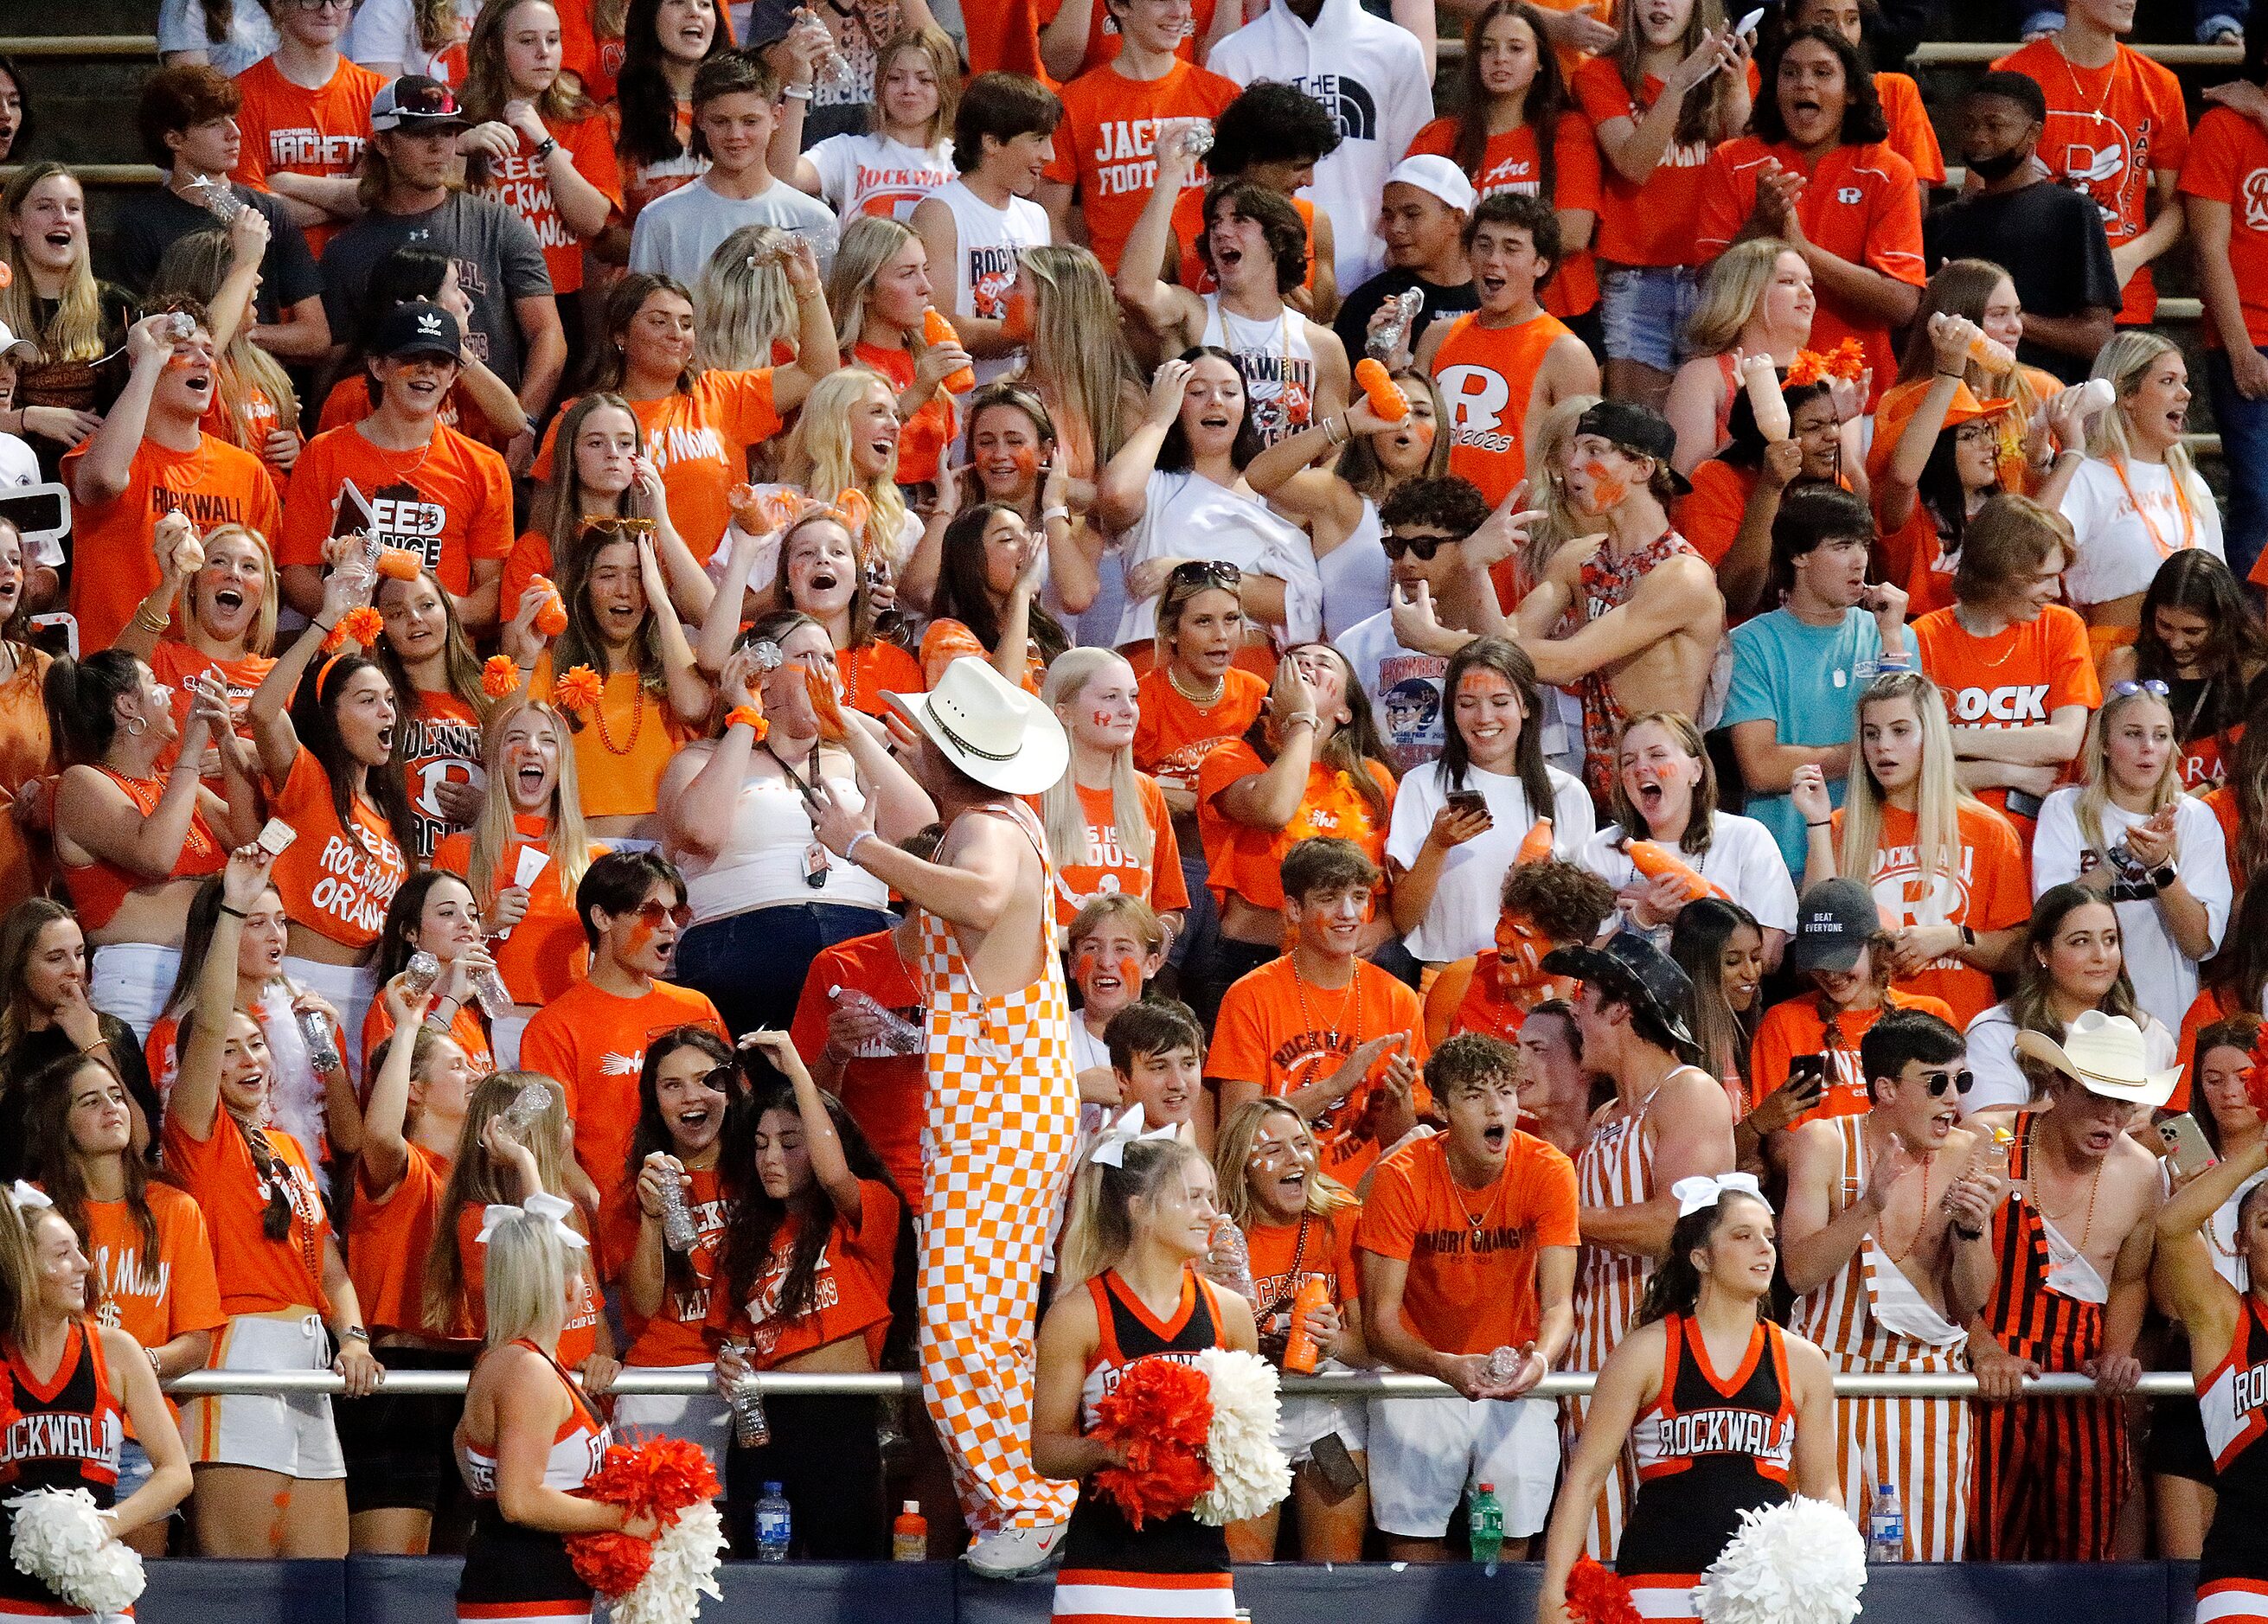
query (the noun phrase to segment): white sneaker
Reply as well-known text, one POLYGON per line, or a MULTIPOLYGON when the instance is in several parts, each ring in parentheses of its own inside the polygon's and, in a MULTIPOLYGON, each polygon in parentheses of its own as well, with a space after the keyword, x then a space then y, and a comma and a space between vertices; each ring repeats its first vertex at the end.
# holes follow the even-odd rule
POLYGON ((1056 1556, 1068 1524, 1058 1523, 1037 1527, 1012 1527, 978 1538, 962 1555, 974 1572, 986 1577, 1005 1581, 1045 1569, 1056 1556))

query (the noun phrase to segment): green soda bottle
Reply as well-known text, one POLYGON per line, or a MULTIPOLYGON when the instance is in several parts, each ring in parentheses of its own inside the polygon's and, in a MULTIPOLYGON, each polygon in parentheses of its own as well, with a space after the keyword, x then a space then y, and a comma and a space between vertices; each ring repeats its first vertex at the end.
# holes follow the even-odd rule
POLYGON ((1483 1481, 1469 1504, 1469 1516, 1471 1561, 1492 1570, 1498 1562, 1504 1538, 1503 1508, 1494 1494, 1492 1483, 1483 1481))

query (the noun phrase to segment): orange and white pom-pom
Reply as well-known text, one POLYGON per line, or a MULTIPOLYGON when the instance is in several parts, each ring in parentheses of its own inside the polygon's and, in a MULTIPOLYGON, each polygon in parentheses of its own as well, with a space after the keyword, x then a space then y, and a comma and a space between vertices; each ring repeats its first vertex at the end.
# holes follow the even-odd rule
POLYGON ((565 1543, 578 1575, 606 1600, 615 1624, 694 1624, 703 1596, 722 1599, 715 1577, 725 1539, 714 1499, 722 1490, 703 1451, 683 1440, 661 1437, 610 1448, 600 1470, 581 1493, 657 1521, 660 1530, 652 1540, 621 1532, 572 1536, 565 1543))

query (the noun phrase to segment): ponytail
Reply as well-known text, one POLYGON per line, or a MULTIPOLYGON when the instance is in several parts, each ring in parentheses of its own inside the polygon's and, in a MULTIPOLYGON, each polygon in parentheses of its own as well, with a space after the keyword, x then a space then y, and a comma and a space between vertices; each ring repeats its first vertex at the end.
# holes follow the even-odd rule
POLYGON ((1133 1246, 1134 1227, 1130 1209, 1135 1201, 1152 1196, 1167 1174, 1204 1159, 1195 1149, 1176 1139, 1137 1139, 1123 1143, 1123 1165, 1105 1164, 1090 1157, 1078 1174, 1058 1247, 1057 1296, 1121 1263, 1133 1246))
POLYGON ((44 698, 52 729, 63 743, 66 760, 70 764, 96 764, 109 752, 119 729, 115 709, 117 700, 134 694, 141 686, 143 661, 123 650, 109 647, 78 659, 55 658, 44 680, 44 698))

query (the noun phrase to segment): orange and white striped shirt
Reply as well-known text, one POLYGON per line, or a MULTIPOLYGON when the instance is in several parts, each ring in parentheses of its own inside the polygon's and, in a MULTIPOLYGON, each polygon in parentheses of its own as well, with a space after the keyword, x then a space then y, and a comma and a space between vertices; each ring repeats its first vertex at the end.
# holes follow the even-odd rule
MULTIPOLYGON (((1586 1243, 1580 1249, 1574 1300, 1575 1326, 1567 1362, 1569 1369, 1595 1371, 1601 1368, 1633 1319, 1655 1264, 1651 1258, 1586 1243)), ((1653 1194, 1653 1150, 1645 1130, 1649 1101, 1598 1121, 1576 1157, 1580 1206, 1586 1208, 1631 1206, 1646 1202, 1653 1194)))
MULTIPOLYGON (((1884 1285, 1898 1296, 1905 1296, 1887 1275, 1900 1273, 1898 1266, 1871 1235, 1832 1279, 1797 1299, 1791 1314, 1792 1326, 1826 1353, 1839 1371, 1959 1372, 1965 1333, 1936 1343, 1889 1327, 1875 1312, 1884 1285)), ((1864 1197, 1868 1172, 1862 1115, 1826 1119, 1842 1140, 1842 1176, 1830 1216, 1864 1197)))

